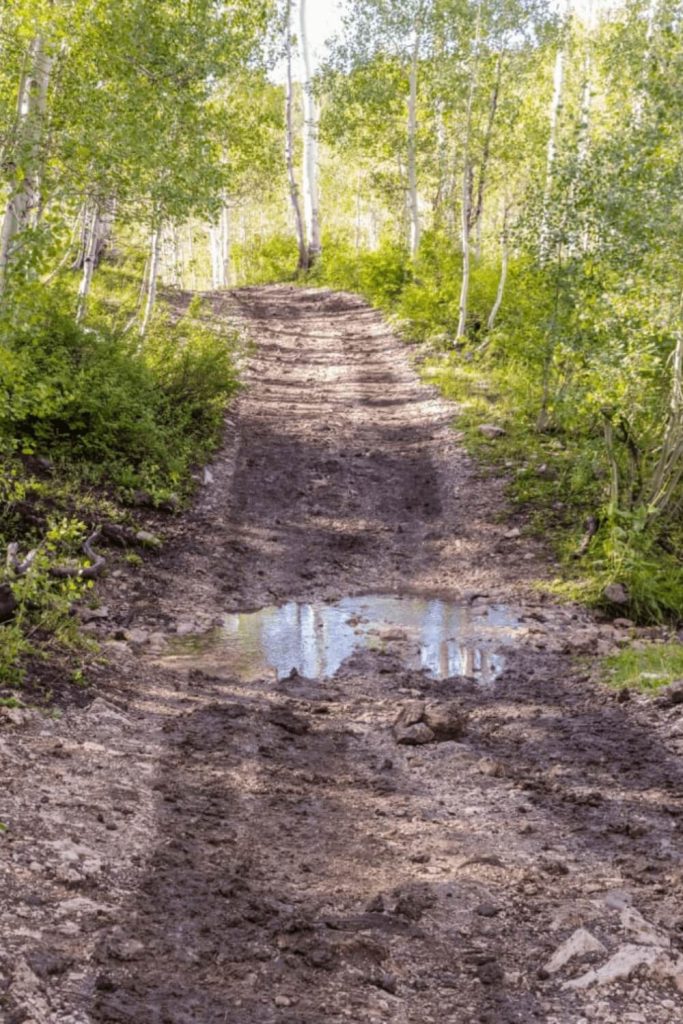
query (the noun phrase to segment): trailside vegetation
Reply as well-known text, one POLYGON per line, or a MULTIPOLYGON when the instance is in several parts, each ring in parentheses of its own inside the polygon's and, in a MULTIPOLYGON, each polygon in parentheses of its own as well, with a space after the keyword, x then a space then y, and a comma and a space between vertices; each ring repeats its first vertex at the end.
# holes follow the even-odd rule
MULTIPOLYGON (((314 269, 314 280, 361 293, 392 316, 407 337, 425 344, 424 373, 460 406, 457 425, 472 448, 512 479, 512 494, 528 506, 536 527, 554 534, 566 568, 562 590, 642 621, 676 621, 683 617, 683 266, 681 256, 683 148, 682 121, 683 25, 680 4, 671 0, 547 4, 533 0, 347 0, 345 22, 314 85, 320 111, 322 256, 314 269), (483 424, 502 428, 494 441, 478 430, 483 424)), ((295 271, 296 247, 273 204, 271 234, 262 231, 244 279, 282 278, 295 271)))
POLYGON ((237 388, 238 333, 197 299, 189 303, 177 289, 190 283, 198 222, 211 233, 215 286, 227 284, 230 207, 246 189, 256 193, 273 162, 272 135, 282 121, 266 76, 263 41, 274 13, 267 0, 241 0, 228 6, 215 0, 7 0, 0 12, 0 546, 5 554, 0 575, 0 684, 8 701, 34 659, 84 645, 70 613, 106 566, 112 546, 129 547, 129 560, 157 542, 136 524, 136 508, 176 510, 190 493, 193 473, 220 439, 225 407, 237 388))

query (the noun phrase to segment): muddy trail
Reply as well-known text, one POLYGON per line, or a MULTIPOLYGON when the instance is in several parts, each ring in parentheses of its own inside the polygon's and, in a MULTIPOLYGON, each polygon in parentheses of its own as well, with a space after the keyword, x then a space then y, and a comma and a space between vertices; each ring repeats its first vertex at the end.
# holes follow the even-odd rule
POLYGON ((683 1010, 683 751, 679 709, 655 708, 637 699, 624 702, 589 680, 590 663, 621 641, 620 629, 543 597, 534 582, 554 572, 549 555, 506 514, 502 481, 487 479, 456 445, 453 408, 420 382, 405 347, 359 298, 277 286, 212 297, 216 314, 240 318, 253 340, 245 390, 229 416, 224 447, 206 472, 195 507, 172 527, 162 553, 139 572, 120 568, 102 585, 103 614, 88 625, 108 651, 89 707, 52 718, 36 712, 6 712, 0 732, 3 837, 0 841, 0 1019, 10 1024, 470 1024, 674 1023, 683 1010))

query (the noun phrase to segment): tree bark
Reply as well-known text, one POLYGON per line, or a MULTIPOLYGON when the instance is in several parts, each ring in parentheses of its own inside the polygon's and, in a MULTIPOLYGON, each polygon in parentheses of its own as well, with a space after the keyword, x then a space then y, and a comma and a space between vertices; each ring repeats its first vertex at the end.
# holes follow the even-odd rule
POLYGON ((501 260, 501 270, 496 297, 487 322, 487 327, 490 332, 494 328, 495 322, 503 301, 507 277, 509 258, 508 231, 508 223, 509 209, 506 202, 504 210, 502 234, 501 237, 502 251, 501 260))
POLYGON ((0 295, 4 289, 17 237, 31 225, 31 218, 40 207, 41 163, 41 153, 47 109, 47 98, 53 60, 45 53, 43 36, 36 36, 31 44, 27 58, 27 64, 20 81, 17 114, 17 130, 18 142, 11 162, 20 169, 18 184, 8 199, 0 232, 0 295))
POLYGON ((461 223, 463 264, 457 334, 457 338, 463 338, 466 333, 471 265, 471 199, 472 195, 471 140, 474 102, 478 85, 479 57, 481 34, 481 0, 479 0, 477 8, 474 50, 474 63, 470 78, 466 116, 466 126, 464 146, 461 223))
POLYGON ((301 49, 303 73, 304 103, 304 205, 308 262, 309 267, 313 265, 321 255, 322 250, 320 230, 318 175, 318 117, 313 89, 312 65, 307 27, 307 0, 300 0, 301 49))
POLYGON ((97 202, 93 202, 91 216, 89 220, 88 237, 85 255, 83 263, 83 272, 79 289, 76 319, 79 324, 84 319, 87 309, 87 305, 94 271, 96 263, 99 241, 100 213, 97 202))
MULTIPOLYGON (((540 234, 540 254, 542 260, 547 260, 549 253, 549 217, 550 203, 554 178, 554 171, 557 152, 557 140, 559 120, 562 107, 563 97, 566 54, 566 44, 563 40, 558 50, 555 61, 553 77, 553 92, 549 115, 549 132, 546 161, 546 176, 543 205, 543 210, 540 234)), ((565 12, 567 18, 571 10, 571 0, 566 0, 565 12)))
POLYGON ((308 269, 308 255, 306 243, 304 222, 301 205, 299 188, 296 176, 294 154, 293 77, 292 64, 293 60, 292 47, 292 0, 287 0, 286 13, 286 75, 285 104, 286 126, 285 147, 290 199, 293 215, 299 255, 298 260, 298 271, 304 271, 308 269))
POLYGON ((140 327, 140 337, 145 338, 152 316, 156 300, 160 255, 161 229, 157 226, 152 231, 150 242, 150 255, 146 299, 144 312, 140 327))
POLYGON ((479 259, 481 255, 481 242, 483 219, 484 201, 493 132, 500 94, 503 60, 503 52, 502 47, 498 55, 496 70, 496 76, 489 106, 489 112, 484 141, 477 191, 477 198, 473 217, 475 230, 475 259, 479 259))
POLYGON ((420 244, 421 230, 417 181, 417 108, 418 72, 420 41, 420 32, 416 27, 411 58, 409 77, 408 130, 408 205, 410 218, 409 223, 409 247, 412 258, 416 256, 420 244))

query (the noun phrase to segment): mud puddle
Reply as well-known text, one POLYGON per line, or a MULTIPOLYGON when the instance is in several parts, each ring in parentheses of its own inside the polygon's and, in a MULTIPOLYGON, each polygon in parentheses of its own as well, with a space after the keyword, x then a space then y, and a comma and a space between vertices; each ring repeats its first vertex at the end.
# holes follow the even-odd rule
POLYGON ((509 607, 496 605, 480 608, 439 599, 410 596, 370 595, 345 598, 335 603, 291 603, 267 607, 254 612, 226 614, 221 626, 205 634, 179 638, 174 641, 161 663, 206 670, 214 674, 240 678, 246 682, 269 678, 284 679, 294 670, 304 677, 321 679, 332 678, 351 655, 362 649, 388 651, 399 656, 407 668, 426 671, 435 680, 463 674, 485 683, 493 681, 506 667, 501 645, 512 640, 522 624, 509 607))

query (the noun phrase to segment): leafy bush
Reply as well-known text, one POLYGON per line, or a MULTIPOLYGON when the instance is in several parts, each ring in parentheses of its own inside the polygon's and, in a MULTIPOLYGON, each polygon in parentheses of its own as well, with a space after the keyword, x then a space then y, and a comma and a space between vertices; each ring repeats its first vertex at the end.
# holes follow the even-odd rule
POLYGON ((16 316, 0 325, 0 440, 5 451, 37 452, 78 468, 85 478, 94 482, 109 481, 121 488, 176 489, 184 485, 191 462, 201 459, 218 435, 226 402, 237 386, 233 357, 234 338, 217 334, 196 321, 192 311, 173 327, 168 320, 158 319, 143 346, 135 334, 123 335, 101 324, 94 330, 81 328, 52 296, 33 295, 30 315, 16 316))

